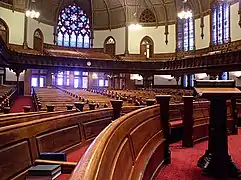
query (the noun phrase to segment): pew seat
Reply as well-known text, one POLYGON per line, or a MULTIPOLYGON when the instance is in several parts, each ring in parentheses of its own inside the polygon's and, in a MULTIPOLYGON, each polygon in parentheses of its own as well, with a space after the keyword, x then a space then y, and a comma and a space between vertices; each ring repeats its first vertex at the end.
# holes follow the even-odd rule
POLYGON ((70 178, 70 174, 61 174, 60 176, 55 179, 57 180, 68 180, 70 178))
POLYGON ((82 146, 74 150, 67 154, 67 161, 74 162, 78 162, 88 148, 89 147, 89 143, 87 144, 82 146))

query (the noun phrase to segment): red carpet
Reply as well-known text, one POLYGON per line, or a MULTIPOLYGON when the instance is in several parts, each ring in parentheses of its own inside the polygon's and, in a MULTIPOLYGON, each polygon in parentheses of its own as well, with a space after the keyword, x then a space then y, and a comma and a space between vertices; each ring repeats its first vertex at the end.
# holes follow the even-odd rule
POLYGON ((32 101, 32 97, 30 96, 20 96, 18 97, 17 97, 10 110, 10 113, 15 113, 24 112, 23 107, 25 106, 29 106, 33 107, 32 101))
MULTIPOLYGON (((84 146, 83 146, 75 151, 72 152, 67 155, 67 161, 70 162, 78 162, 83 155, 85 153, 89 146, 91 142, 89 143, 88 143, 84 146)), ((71 174, 62 174, 55 180, 68 180, 71 174)))
MULTIPOLYGON (((207 141, 204 142, 196 144, 193 148, 183 148, 181 147, 181 143, 172 144, 171 149, 172 156, 171 159, 171 164, 163 168, 160 172, 156 180, 211 180, 214 178, 206 177, 201 175, 201 169, 196 165, 198 160, 204 153, 207 147, 207 141)), ((229 152, 231 155, 233 160, 240 169, 241 167, 241 140, 240 142, 241 136, 241 129, 239 129, 239 135, 233 135, 229 136, 229 152)))
POLYGON ((88 148, 90 144, 91 143, 87 144, 84 146, 83 146, 75 151, 72 152, 67 155, 67 161, 72 162, 78 162, 83 155, 86 151, 88 148))

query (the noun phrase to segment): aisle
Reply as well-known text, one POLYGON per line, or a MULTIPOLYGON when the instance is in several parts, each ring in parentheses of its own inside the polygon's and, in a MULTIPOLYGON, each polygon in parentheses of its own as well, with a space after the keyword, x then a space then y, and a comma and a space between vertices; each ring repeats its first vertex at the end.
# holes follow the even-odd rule
POLYGON ((17 97, 15 101, 10 110, 10 113, 16 113, 23 112, 23 107, 25 106, 29 106, 33 107, 32 102, 32 97, 30 96, 21 96, 17 97))
MULTIPOLYGON (((171 164, 167 166, 163 169, 160 172, 156 180, 211 180, 214 178, 206 177, 201 175, 201 170, 196 164, 200 156, 203 155, 207 147, 207 141, 204 142, 196 144, 193 148, 182 148, 180 142, 178 143, 173 144, 171 148, 172 157, 171 164)), ((233 160, 240 169, 241 167, 241 143, 240 138, 241 140, 241 129, 239 129, 239 135, 233 135, 229 136, 229 152, 231 155, 233 160)))

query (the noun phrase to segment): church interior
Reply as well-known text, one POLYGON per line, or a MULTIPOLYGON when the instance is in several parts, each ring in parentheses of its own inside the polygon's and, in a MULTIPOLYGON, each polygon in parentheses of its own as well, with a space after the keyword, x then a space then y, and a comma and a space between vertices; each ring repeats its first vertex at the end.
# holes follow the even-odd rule
POLYGON ((0 0, 0 180, 164 180, 226 180, 241 179, 241 25, 241 0, 0 0))

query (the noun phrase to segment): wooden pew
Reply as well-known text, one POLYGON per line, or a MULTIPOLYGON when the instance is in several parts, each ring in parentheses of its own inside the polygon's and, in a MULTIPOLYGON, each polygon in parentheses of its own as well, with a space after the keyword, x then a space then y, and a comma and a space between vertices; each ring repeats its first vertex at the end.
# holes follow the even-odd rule
POLYGON ((70 96, 72 95, 67 94, 60 90, 53 87, 54 88, 35 88, 35 92, 40 101, 42 105, 42 110, 46 109, 46 105, 51 105, 55 106, 55 110, 58 111, 62 111, 66 110, 66 105, 71 104, 69 105, 74 105, 74 101, 75 102, 79 100, 77 97, 70 96))
MULTIPOLYGON (((187 115, 187 117, 184 116, 184 126, 188 126, 189 127, 184 127, 184 130, 192 133, 185 133, 184 131, 183 142, 183 146, 193 146, 193 144, 200 141, 205 140, 208 138, 209 130, 208 128, 209 122, 210 117, 209 116, 210 103, 208 101, 198 102, 193 102, 193 98, 189 98, 189 100, 185 101, 184 99, 184 110, 187 114, 190 113, 192 114, 191 117, 187 115), (190 103, 193 103, 192 107, 190 103), (188 101, 192 101, 190 102, 188 104, 188 101)), ((228 116, 227 123, 227 131, 232 134, 234 126, 235 122, 233 116, 231 112, 231 103, 227 101, 227 118, 228 116)))
POLYGON ((156 174, 165 161, 167 163, 168 155, 164 153, 166 148, 165 140, 167 130, 164 124, 168 124, 168 112, 164 116, 162 110, 160 113, 160 105, 155 105, 140 109, 125 115, 114 122, 104 130, 100 134, 91 145, 80 161, 70 177, 70 180, 103 180, 105 179, 112 180, 116 179, 121 180, 128 180, 126 179, 135 180, 139 179, 148 180, 154 178, 156 174), (165 116, 167 119, 164 119, 165 116))
MULTIPOLYGON (((22 179, 26 176, 27 171, 32 165, 42 163, 48 164, 48 162, 42 160, 38 160, 39 154, 41 152, 65 152, 70 155, 81 147, 84 146, 93 140, 104 128, 110 124, 113 119, 113 115, 116 110, 114 106, 114 109, 110 108, 106 108, 101 110, 97 110, 73 113, 73 111, 63 112, 57 112, 27 113, 24 115, 29 117, 36 116, 35 120, 29 120, 22 115, 23 113, 19 113, 19 118, 25 118, 26 122, 20 122, 17 124, 9 125, 4 127, 0 127, 0 173, 5 175, 0 177, 4 180, 9 178, 22 179), (51 115, 57 115, 53 117, 48 117, 51 115)), ((64 162, 60 165, 67 169, 69 174, 73 169, 74 163, 69 162, 65 163, 64 162)), ((3 115, 4 118, 9 118, 9 120, 15 116, 11 115, 3 115)), ((134 110, 129 108, 123 107, 123 109, 134 110)))
POLYGON ((111 108, 107 108, 102 110, 97 110, 86 112, 81 112, 36 120, 3 127, 0 128, 0 169, 1 179, 4 180, 11 178, 23 179, 25 177, 26 173, 38 157, 40 152, 67 152, 67 154, 91 140, 101 132, 112 120, 113 113, 111 108))
POLYGON ((0 127, 12 125, 20 123, 32 121, 37 120, 44 118, 52 117, 61 115, 65 115, 77 112, 73 110, 74 111, 66 111, 48 112, 44 112, 26 113, 15 113, 7 116, 3 115, 0 115, 0 127))

